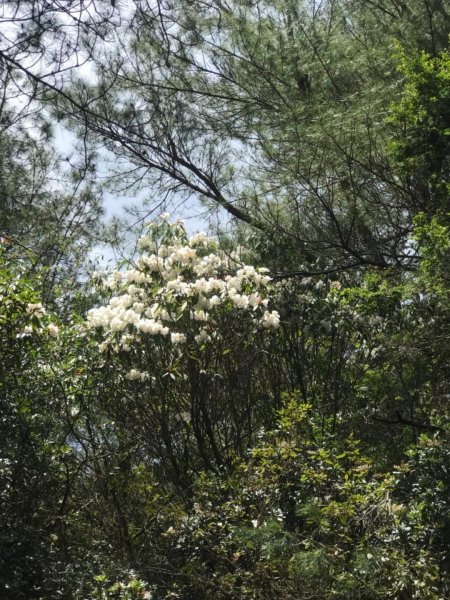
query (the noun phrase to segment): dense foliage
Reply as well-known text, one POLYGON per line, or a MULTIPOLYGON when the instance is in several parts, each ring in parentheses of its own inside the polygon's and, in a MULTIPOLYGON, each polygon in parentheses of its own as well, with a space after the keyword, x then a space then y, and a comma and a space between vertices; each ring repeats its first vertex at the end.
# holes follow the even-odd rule
POLYGON ((7 600, 199 600, 443 600, 450 597, 450 204, 449 156, 450 110, 449 13, 444 2, 254 0, 93 3, 3 2, 4 34, 0 32, 0 75, 4 90, 0 107, 0 598, 7 600), (110 189, 152 189, 155 208, 173 194, 233 219, 206 235, 165 214, 146 224, 135 250, 111 268, 89 266, 89 251, 104 235, 98 179, 106 176, 110 189), (52 150, 55 117, 77 135, 80 153, 65 157, 52 150), (96 160, 110 163, 111 173, 97 172, 96 160))

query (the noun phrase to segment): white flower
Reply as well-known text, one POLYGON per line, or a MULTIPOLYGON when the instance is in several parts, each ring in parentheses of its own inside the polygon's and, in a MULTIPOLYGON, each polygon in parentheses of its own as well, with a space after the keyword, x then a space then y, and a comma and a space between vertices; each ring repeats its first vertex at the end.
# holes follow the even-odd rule
POLYGON ((209 298, 209 307, 212 308, 220 304, 221 300, 217 295, 214 295, 209 298))
POLYGON ((187 338, 186 339, 186 335, 181 333, 171 333, 171 341, 174 345, 175 344, 185 343, 187 338))
POLYGON ((196 337, 195 335, 195 341, 199 344, 201 344, 203 342, 209 341, 211 339, 208 333, 205 329, 202 329, 196 337))
POLYGON ((249 300, 248 296, 244 295, 234 294, 232 298, 234 305, 238 308, 247 308, 249 304, 249 300))
POLYGON ((262 303, 264 301, 263 300, 259 294, 255 293, 252 293, 248 298, 248 303, 251 307, 255 307, 262 303))
POLYGON ((193 266, 194 272, 199 276, 206 275, 210 275, 216 273, 223 265, 221 258, 214 254, 209 254, 201 259, 197 264, 193 266))
MULTIPOLYGON (((155 272, 161 270, 163 263, 163 259, 153 254, 150 256, 145 256, 141 257, 138 261, 138 265, 142 268, 148 268, 150 271, 155 272)), ((146 279, 147 281, 151 281, 151 279, 147 274, 146 279)))
POLYGON ((207 247, 209 239, 205 232, 200 232, 196 234, 195 234, 190 238, 190 242, 189 242, 191 247, 202 246, 207 247))
POLYGON ((242 281, 240 277, 236 276, 234 277, 229 277, 227 280, 227 287, 230 295, 234 292, 238 291, 241 289, 242 281))
POLYGON ((181 265, 186 265, 196 258, 196 252, 194 249, 187 247, 181 247, 176 250, 172 255, 174 260, 178 261, 181 265))
POLYGON ((59 333, 59 327, 52 323, 48 325, 48 332, 51 337, 57 337, 59 333))
POLYGON ((121 331, 126 328, 127 324, 127 322, 122 319, 118 317, 114 317, 111 321, 110 323, 110 327, 111 331, 121 331))
POLYGON ((126 334, 127 335, 123 335, 120 341, 120 343, 122 350, 127 352, 131 350, 131 345, 134 340, 134 338, 132 335, 126 334))
POLYGON ((146 248, 151 248, 149 249, 154 250, 151 247, 153 241, 151 237, 146 235, 144 235, 139 238, 138 243, 138 248, 142 250, 146 248))
POLYGON ((41 303, 29 303, 27 306, 26 310, 29 315, 35 316, 40 318, 41 317, 45 315, 45 310, 41 303))
POLYGON ((116 297, 111 298, 109 305, 110 306, 114 308, 122 306, 121 305, 121 298, 116 296, 116 297))
POLYGON ((182 282, 182 280, 180 276, 175 277, 177 278, 171 280, 167 282, 166 286, 167 290, 180 291, 180 285, 182 282))
POLYGON ((125 379, 132 381, 134 380, 138 380, 143 381, 149 379, 149 373, 145 372, 141 372, 135 369, 131 369, 126 375, 125 373, 125 379))
POLYGON ((25 326, 23 330, 23 335, 25 336, 32 335, 33 331, 33 330, 32 326, 25 326))
POLYGON ((202 277, 195 282, 195 288, 200 294, 204 293, 208 293, 209 289, 208 282, 204 277, 202 277))
POLYGON ((161 328, 161 324, 154 319, 142 319, 136 323, 136 327, 144 333, 147 333, 151 335, 156 335, 160 333, 161 328))
POLYGON ((205 310, 195 310, 193 314, 193 316, 194 320, 199 321, 207 321, 209 318, 209 314, 204 311, 205 310))
POLYGON ((145 304, 141 302, 137 303, 134 303, 132 309, 133 307, 133 311, 139 315, 144 312, 145 308, 145 304))
POLYGON ((274 311, 270 312, 266 310, 261 320, 261 323, 265 329, 266 328, 277 329, 280 325, 280 316, 278 312, 274 311))
POLYGON ((171 213, 165 212, 161 214, 160 217, 161 220, 166 221, 170 218, 170 214, 171 213))
MULTIPOLYGON (((253 309, 255 324, 260 317, 260 325, 268 329, 276 329, 281 325, 278 312, 265 310, 269 302, 271 288, 267 289, 271 280, 267 275, 268 269, 254 267, 250 265, 241 265, 237 272, 232 271, 228 258, 219 254, 212 238, 208 238, 205 233, 198 233, 186 242, 186 233, 182 224, 169 223, 170 241, 164 240, 164 234, 157 223, 149 224, 149 234, 141 238, 140 246, 146 253, 138 258, 134 267, 127 270, 113 272, 109 277, 108 284, 113 291, 113 296, 107 305, 89 311, 87 318, 88 327, 103 328, 105 339, 100 346, 101 352, 110 349, 116 352, 121 350, 139 349, 139 334, 170 336, 172 345, 187 343, 187 335, 170 330, 167 326, 181 318, 197 321, 202 328, 194 338, 199 345, 212 339, 220 339, 220 332, 213 327, 202 323, 213 319, 209 311, 219 305, 228 306, 232 305, 238 309, 253 309), (210 253, 205 256, 197 256, 201 249, 210 253), (159 242, 157 238, 161 232, 163 239, 159 242), (261 318, 259 311, 265 312, 261 318)), ((143 380, 146 376, 133 369, 126 376, 128 380, 143 380)), ((161 215, 162 222, 170 218, 168 213, 161 215)))

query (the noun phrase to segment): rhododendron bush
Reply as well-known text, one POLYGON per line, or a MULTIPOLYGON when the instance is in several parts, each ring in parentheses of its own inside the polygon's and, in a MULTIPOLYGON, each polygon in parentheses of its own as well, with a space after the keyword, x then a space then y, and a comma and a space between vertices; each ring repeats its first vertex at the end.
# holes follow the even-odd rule
POLYGON ((219 251, 216 241, 202 233, 188 237, 181 222, 170 223, 164 217, 157 223, 151 223, 139 243, 142 254, 128 268, 103 276, 95 274, 96 281, 110 297, 109 302, 88 312, 87 323, 94 335, 98 335, 98 346, 115 387, 121 387, 131 427, 129 404, 133 405, 138 430, 152 431, 151 454, 157 462, 163 454, 172 453, 172 466, 176 471, 177 457, 193 444, 197 448, 188 450, 194 462, 222 464, 233 451, 245 448, 254 429, 256 415, 259 424, 271 411, 279 375, 272 364, 271 347, 275 342, 274 333, 280 326, 280 316, 275 307, 275 290, 267 269, 238 264, 233 258, 219 251))

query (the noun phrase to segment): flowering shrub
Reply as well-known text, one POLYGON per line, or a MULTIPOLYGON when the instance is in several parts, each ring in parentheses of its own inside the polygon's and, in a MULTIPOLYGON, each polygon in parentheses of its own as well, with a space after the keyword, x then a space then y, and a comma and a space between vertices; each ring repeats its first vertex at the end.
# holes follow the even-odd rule
POLYGON ((272 332, 280 328, 280 315, 274 308, 275 289, 266 269, 246 265, 238 266, 219 250, 216 242, 201 232, 189 238, 181 222, 171 223, 163 218, 157 223, 151 223, 139 243, 142 254, 133 265, 103 277, 96 273, 95 279, 107 297, 105 304, 90 311, 87 317, 88 329, 97 340, 104 363, 105 386, 112 391, 105 394, 104 417, 114 423, 114 427, 133 431, 136 439, 144 440, 145 453, 165 475, 184 488, 189 484, 189 478, 196 469, 230 463, 233 453, 244 451, 257 428, 270 417, 278 396, 280 372, 277 364, 276 339, 272 332))
MULTIPOLYGON (((214 340, 219 341, 222 335, 220 323, 225 314, 234 313, 239 320, 245 320, 255 329, 277 329, 280 325, 280 316, 276 310, 267 310, 272 290, 268 269, 249 266, 233 269, 229 258, 219 253, 215 240, 201 233, 188 238, 181 222, 170 223, 163 217, 160 223, 150 223, 147 234, 140 239, 139 246, 144 252, 133 266, 124 271, 114 271, 104 283, 114 293, 108 304, 90 311, 88 315, 88 326, 103 329, 104 339, 99 346, 102 351, 109 349, 130 351, 131 346, 151 336, 158 338, 158 342, 164 340, 173 347, 194 343, 201 347, 214 340)), ((148 372, 132 369, 124 376, 130 380, 146 380, 149 376, 148 372)))
POLYGON ((113 386, 111 398, 121 399, 108 407, 109 418, 129 429, 134 421, 137 436, 147 441, 149 455, 167 472, 168 447, 171 466, 176 472, 187 452, 193 469, 229 462, 235 452, 245 451, 259 427, 272 425, 273 409, 279 407, 282 391, 298 388, 303 402, 311 402, 325 417, 332 416, 337 423, 356 401, 364 405, 365 413, 377 409, 382 416, 384 397, 388 403, 398 388, 382 390, 371 374, 385 361, 386 349, 384 344, 390 321, 389 314, 401 311, 400 292, 394 290, 390 297, 380 281, 364 280, 361 288, 348 288, 345 281, 327 281, 311 277, 274 283, 264 268, 238 266, 218 249, 216 242, 202 233, 188 237, 181 223, 163 220, 151 224, 139 243, 142 253, 131 267, 95 278, 109 297, 104 305, 90 311, 87 318, 89 328, 95 331, 109 385, 113 386))

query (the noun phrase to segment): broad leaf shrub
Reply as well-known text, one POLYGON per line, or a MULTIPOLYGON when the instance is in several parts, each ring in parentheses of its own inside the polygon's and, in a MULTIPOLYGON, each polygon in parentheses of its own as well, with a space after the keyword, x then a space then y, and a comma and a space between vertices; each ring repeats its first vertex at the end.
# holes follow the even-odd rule
POLYGON ((311 406, 299 404, 295 397, 287 397, 285 407, 279 413, 278 428, 264 433, 245 459, 237 461, 230 477, 205 475, 197 479, 192 509, 168 521, 169 526, 163 535, 169 544, 171 569, 178 569, 178 577, 158 587, 154 597, 193 599, 197 597, 226 599, 259 598, 338 599, 357 598, 440 599, 448 596, 448 544, 446 534, 448 527, 448 475, 439 460, 448 461, 448 443, 441 439, 423 436, 419 446, 390 474, 378 472, 355 438, 340 439, 331 432, 331 422, 324 427, 312 417, 311 406), (437 494, 426 490, 432 481, 441 488, 437 494))
POLYGON ((98 356, 96 345, 86 338, 82 319, 73 313, 70 321, 63 322, 43 303, 41 291, 46 289, 46 272, 42 272, 27 260, 16 261, 6 249, 0 253, 0 555, 0 598, 7 600, 19 600, 86 597, 85 582, 91 579, 90 570, 94 564, 97 571, 106 563, 114 573, 120 571, 120 563, 111 559, 106 551, 108 538, 98 525, 97 516, 101 502, 96 500, 97 491, 93 483, 99 470, 98 454, 105 455, 98 447, 98 431, 105 422, 101 414, 94 416, 93 389, 97 400, 101 395, 102 355, 98 356))
POLYGON ((59 325, 54 316, 47 314, 38 290, 43 285, 38 274, 31 275, 29 265, 10 260, 6 251, 0 247, 0 532, 0 596, 5 599, 40 598, 43 584, 55 595, 58 588, 55 578, 59 556, 57 548, 60 509, 66 483, 64 469, 70 451, 60 434, 58 419, 53 416, 58 409, 58 400, 48 358, 59 331, 59 325))

